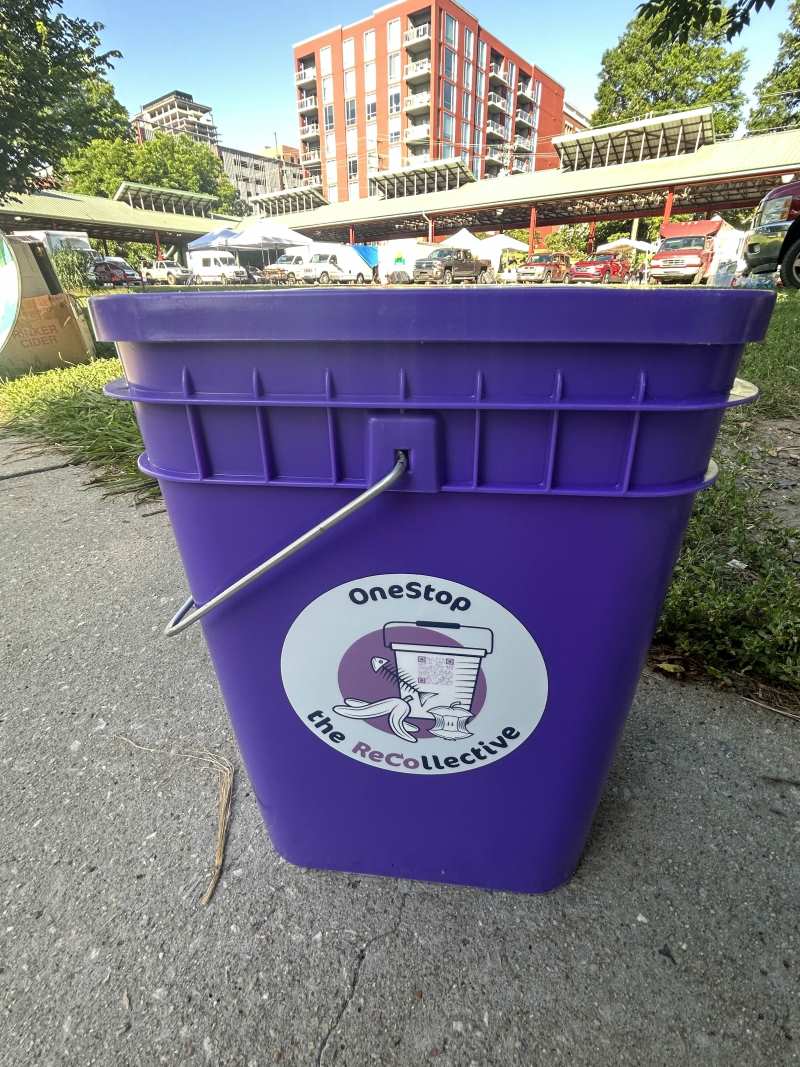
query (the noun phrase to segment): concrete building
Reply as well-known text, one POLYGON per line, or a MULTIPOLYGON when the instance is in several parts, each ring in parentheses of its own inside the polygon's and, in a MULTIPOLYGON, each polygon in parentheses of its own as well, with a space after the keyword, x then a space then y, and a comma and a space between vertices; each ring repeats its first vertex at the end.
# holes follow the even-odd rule
POLYGON ((192 95, 183 91, 175 90, 143 105, 139 113, 130 120, 139 139, 150 139, 156 131, 169 133, 174 135, 185 134, 195 141, 215 147, 218 142, 218 133, 213 118, 211 107, 194 101, 192 95))
POLYGON ((452 0, 396 0, 356 23, 331 29, 293 46, 302 161, 308 178, 319 175, 328 201, 366 197, 371 176, 422 167, 432 161, 460 159, 477 179, 559 166, 550 140, 564 130, 564 89, 557 81, 488 32, 471 14, 452 0))
POLYGON ((591 127, 591 120, 585 115, 572 105, 565 101, 563 115, 563 133, 567 134, 572 133, 581 132, 591 127))
POLYGON ((297 161, 293 162, 282 156, 254 153, 221 145, 217 147, 226 175, 236 188, 240 198, 245 202, 268 193, 299 186, 302 176, 302 169, 299 163, 299 154, 295 149, 297 161))

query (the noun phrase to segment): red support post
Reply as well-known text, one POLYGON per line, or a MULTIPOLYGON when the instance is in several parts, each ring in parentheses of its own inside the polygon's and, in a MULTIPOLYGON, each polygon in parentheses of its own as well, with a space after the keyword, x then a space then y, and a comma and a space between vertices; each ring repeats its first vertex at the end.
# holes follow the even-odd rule
POLYGON ((662 223, 665 224, 669 222, 671 217, 673 205, 674 194, 674 190, 671 188, 668 190, 664 208, 662 223))
POLYGON ((594 253, 596 241, 596 221, 592 219, 589 223, 588 245, 587 250, 590 253, 594 253))
POLYGON ((529 252, 533 252, 535 248, 536 242, 537 212, 536 205, 532 205, 530 211, 528 242, 528 248, 529 252))
POLYGON ((355 230, 353 225, 349 225, 349 242, 351 245, 355 243, 355 230))

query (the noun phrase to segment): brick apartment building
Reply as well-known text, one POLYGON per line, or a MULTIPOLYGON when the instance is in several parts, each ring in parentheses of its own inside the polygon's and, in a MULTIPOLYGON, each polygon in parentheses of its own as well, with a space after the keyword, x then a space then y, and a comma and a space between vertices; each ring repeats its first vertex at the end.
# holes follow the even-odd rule
POLYGON ((329 201, 367 196, 369 176, 416 166, 440 159, 461 159, 477 178, 559 166, 550 139, 564 131, 564 89, 558 82, 489 33, 471 14, 451 0, 398 0, 347 26, 334 28, 293 46, 302 159, 308 179, 319 177, 329 201))

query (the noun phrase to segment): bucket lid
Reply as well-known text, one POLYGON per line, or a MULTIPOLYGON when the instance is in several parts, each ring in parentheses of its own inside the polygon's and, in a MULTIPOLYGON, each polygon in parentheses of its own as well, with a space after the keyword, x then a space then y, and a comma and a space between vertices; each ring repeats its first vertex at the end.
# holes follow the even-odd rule
POLYGON ((90 305, 97 340, 131 342, 265 341, 302 342, 395 342, 618 343, 680 345, 742 344, 764 338, 776 294, 762 290, 685 288, 653 289, 562 286, 537 288, 463 285, 456 288, 329 288, 123 294, 91 298, 90 305))

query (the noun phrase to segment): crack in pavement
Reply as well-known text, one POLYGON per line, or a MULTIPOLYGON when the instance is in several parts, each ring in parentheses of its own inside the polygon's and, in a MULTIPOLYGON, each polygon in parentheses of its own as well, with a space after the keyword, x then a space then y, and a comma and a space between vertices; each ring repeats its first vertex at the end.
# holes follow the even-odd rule
POLYGON ((401 895, 400 905, 394 922, 389 929, 380 932, 362 944, 357 954, 354 968, 350 980, 349 987, 341 1004, 321 1042, 318 1049, 315 1063, 317 1067, 322 1067, 323 1057, 331 1039, 339 1027, 342 1020, 354 997, 359 980, 362 967, 370 948, 379 941, 390 938, 396 934, 401 922, 408 897, 408 893, 404 891, 401 895))
POLYGON ((0 481, 9 480, 38 474, 61 469, 74 465, 72 461, 68 461, 59 463, 21 471, 9 473, 0 473, 0 481))

